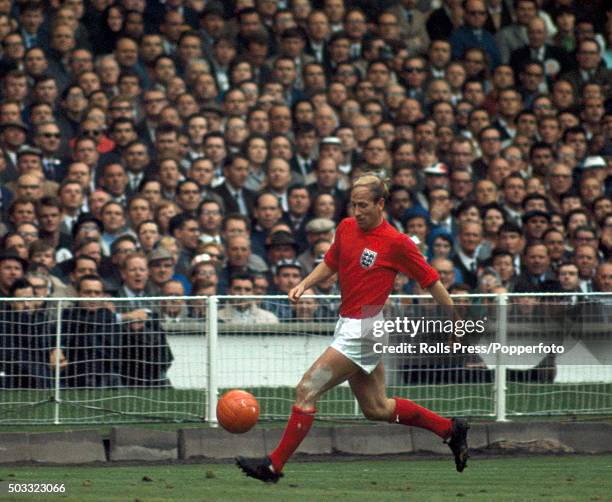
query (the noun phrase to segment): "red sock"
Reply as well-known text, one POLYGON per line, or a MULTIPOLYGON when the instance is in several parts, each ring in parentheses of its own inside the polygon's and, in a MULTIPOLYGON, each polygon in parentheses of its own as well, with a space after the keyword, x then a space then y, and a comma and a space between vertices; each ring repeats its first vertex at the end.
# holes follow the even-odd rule
POLYGON ((280 442, 277 447, 269 456, 275 471, 279 474, 285 464, 295 451, 308 433, 314 420, 316 409, 303 409, 294 405, 283 435, 280 442))
POLYGON ((395 397, 396 406, 393 414, 389 421, 391 424, 393 422, 427 429, 433 432, 445 440, 450 435, 452 424, 451 420, 440 416, 433 412, 407 399, 395 397))

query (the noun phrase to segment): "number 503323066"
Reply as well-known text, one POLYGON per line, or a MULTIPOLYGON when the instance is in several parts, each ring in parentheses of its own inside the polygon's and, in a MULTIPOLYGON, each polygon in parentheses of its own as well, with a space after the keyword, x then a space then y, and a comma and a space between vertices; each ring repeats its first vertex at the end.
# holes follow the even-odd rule
POLYGON ((40 496, 45 495, 65 495, 67 491, 66 483, 44 482, 30 482, 8 481, 0 482, 0 496, 13 495, 36 495, 40 496))

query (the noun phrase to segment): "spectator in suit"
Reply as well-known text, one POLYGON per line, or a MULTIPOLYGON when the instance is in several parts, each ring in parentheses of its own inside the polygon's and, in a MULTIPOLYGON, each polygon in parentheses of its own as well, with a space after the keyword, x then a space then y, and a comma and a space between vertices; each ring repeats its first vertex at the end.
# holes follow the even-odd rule
POLYGON ((283 212, 278 197, 271 192, 265 191, 257 195, 254 211, 255 218, 253 227, 251 233, 251 244, 252 252, 263 258, 266 256, 266 241, 269 235, 270 229, 281 219, 283 212))
POLYGON ((115 296, 122 282, 120 271, 127 256, 137 251, 138 240, 133 235, 127 234, 123 234, 114 240, 110 248, 110 273, 104 277, 104 286, 106 291, 115 296))
POLYGON ((114 201, 124 205, 127 203, 128 197, 132 195, 131 190, 128 185, 129 180, 124 167, 121 163, 117 162, 106 164, 102 169, 102 174, 99 183, 111 196, 114 201))
POLYGON ((255 200, 255 193, 245 188, 244 187, 248 176, 249 168, 249 160, 240 153, 226 159, 224 164, 223 171, 225 179, 223 183, 214 189, 214 192, 220 196, 228 213, 233 212, 237 212, 252 217, 255 200))
POLYGON ((593 38, 586 38, 577 43, 576 58, 578 67, 562 76, 562 78, 570 82, 573 86, 576 92, 581 96, 584 86, 588 83, 595 83, 601 85, 603 89, 604 97, 607 98, 610 96, 610 83, 612 80, 612 70, 602 66, 601 49, 599 42, 593 38))
POLYGON ((331 194, 334 198, 337 218, 344 213, 347 200, 347 195, 345 191, 338 188, 338 184, 340 179, 340 173, 335 160, 330 157, 321 157, 317 163, 315 173, 316 177, 316 181, 308 186, 308 188, 312 199, 318 194, 321 193, 331 194))
POLYGON ((117 291, 117 297, 127 298, 131 301, 119 303, 118 308, 123 312, 128 312, 136 310, 150 309, 150 305, 139 298, 141 298, 149 295, 148 285, 149 271, 147 260, 144 254, 139 252, 135 252, 125 258, 120 272, 122 280, 122 284, 117 291))
POLYGON ((222 244, 221 230, 224 214, 224 209, 220 200, 209 198, 205 198, 200 204, 197 211, 199 224, 201 233, 200 240, 202 242, 214 242, 218 244, 222 244))
POLYGON ((465 283, 469 285, 472 290, 476 287, 478 266, 477 253, 478 247, 482 241, 483 237, 482 224, 475 222, 467 222, 462 224, 459 230, 456 253, 453 259, 453 263, 458 267, 465 283))
POLYGON ((295 137, 296 151, 290 162, 291 169, 293 176, 303 182, 306 177, 312 172, 316 161, 317 131, 312 123, 305 123, 300 125, 296 128, 295 137))
POLYGON ((68 385, 72 387, 86 387, 95 386, 114 387, 121 386, 121 379, 119 374, 121 338, 119 334, 116 316, 110 306, 95 299, 105 295, 102 279, 94 273, 89 273, 81 276, 76 284, 76 290, 79 297, 92 299, 80 302, 63 312, 62 322, 64 359, 61 363, 63 367, 62 375, 68 385))
POLYGON ((444 40, 449 38, 453 30, 460 27, 463 22, 463 15, 462 0, 444 0, 442 6, 437 9, 433 10, 427 19, 426 26, 428 35, 431 40, 444 40))
POLYGON ((147 145, 152 146, 155 140, 155 131, 159 123, 161 111, 169 104, 164 90, 158 88, 154 88, 145 91, 143 95, 144 113, 144 118, 138 126, 137 131, 139 138, 144 141, 147 145))
POLYGON ((582 292, 590 292, 595 291, 595 285, 594 280, 595 274, 598 264, 597 250, 591 244, 581 244, 575 247, 573 260, 578 269, 579 275, 579 287, 582 292))
POLYGON ((327 45, 327 40, 330 34, 330 30, 329 21, 326 14, 322 11, 316 10, 312 10, 308 15, 306 23, 306 30, 308 38, 305 51, 319 63, 326 65, 328 60, 327 45))
POLYGON ((412 53, 424 53, 429 45, 429 39, 428 32, 426 28, 426 17, 416 6, 417 2, 414 0, 401 0, 399 4, 389 9, 389 12, 395 14, 400 30, 401 38, 406 42, 408 50, 412 53))
POLYGON ((460 59, 468 48, 475 47, 479 47, 485 50, 489 57, 492 69, 496 68, 501 62, 501 57, 497 43, 493 35, 484 29, 487 13, 484 1, 480 0, 466 0, 464 13, 465 21, 463 25, 452 32, 449 40, 453 49, 452 54, 454 59, 460 59))
POLYGON ((538 4, 536 0, 516 0, 516 21, 500 30, 496 36, 497 42, 501 55, 502 63, 507 64, 510 60, 512 52, 528 44, 527 28, 532 20, 536 18, 538 14, 538 4))
POLYGON ((170 218, 168 229, 170 235, 176 239, 179 246, 179 255, 176 266, 176 271, 181 274, 187 276, 192 260, 195 256, 199 240, 199 227, 197 218, 193 215, 186 213, 180 213, 170 218))
POLYGON ((306 243, 305 239, 306 237, 305 228, 309 220, 308 214, 310 205, 310 195, 306 185, 295 184, 288 187, 287 194, 288 210, 283 215, 281 220, 289 225, 297 241, 300 252, 305 250, 306 243))
POLYGON ((25 2, 20 9, 19 16, 19 22, 21 27, 20 32, 23 38, 25 46, 28 49, 42 45, 42 26, 45 20, 43 5, 37 2, 25 2))
POLYGON ((219 273, 219 278, 218 289, 221 295, 226 293, 230 277, 237 272, 260 272, 267 271, 267 267, 263 259, 252 253, 251 246, 251 242, 247 233, 233 233, 226 238, 226 252, 227 260, 225 265, 219 273))
POLYGON ((561 74, 565 73, 571 69, 571 62, 568 54, 565 50, 546 43, 547 37, 546 23, 540 18, 535 16, 529 23, 527 31, 528 44, 512 51, 509 62, 515 74, 518 75, 524 61, 531 59, 537 60, 544 64, 546 71, 546 76, 550 84, 561 74))
POLYGON ((559 286, 557 278, 550 268, 550 259, 547 248, 543 243, 535 242, 526 247, 523 257, 524 265, 524 270, 518 277, 514 286, 514 291, 540 291, 544 292, 557 290, 559 286))
POLYGON ((131 320, 127 322, 122 322, 122 332, 121 371, 125 385, 133 387, 167 387, 171 384, 165 375, 171 364, 174 358, 166 338, 166 333, 156 315, 152 315, 142 320, 131 320))
MULTIPOLYGON (((50 388, 51 365, 55 360, 56 356, 63 357, 61 350, 54 350, 54 325, 48 311, 44 306, 44 302, 24 300, 12 302, 7 305, 0 318, 0 336, 2 340, 2 346, 0 360, 4 374, 1 386, 7 388, 50 388)), ((27 279, 21 278, 14 281, 9 290, 11 297, 16 298, 30 298, 34 296, 34 289, 27 279)))

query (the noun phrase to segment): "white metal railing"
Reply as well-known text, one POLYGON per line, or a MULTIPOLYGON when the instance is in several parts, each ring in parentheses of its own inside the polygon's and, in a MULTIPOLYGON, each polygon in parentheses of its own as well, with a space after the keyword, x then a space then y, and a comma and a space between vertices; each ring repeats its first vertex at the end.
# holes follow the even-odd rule
MULTIPOLYGON (((9 357, 15 339, 38 336, 27 325, 4 323, 0 338, 0 364, 3 371, 0 407, 0 423, 87 423, 153 420, 205 420, 216 424, 217 394, 229 387, 249 387, 266 405, 261 414, 269 419, 286 415, 292 397, 291 388, 328 343, 336 319, 339 296, 313 296, 321 309, 314 318, 266 323, 219 322, 219 311, 239 297, 225 296, 138 298, 132 309, 145 308, 155 320, 145 326, 143 335, 162 335, 175 359, 161 377, 148 379, 146 370, 128 385, 100 386, 94 382, 107 367, 116 365, 120 378, 135 365, 145 366, 147 354, 160 348, 159 336, 151 347, 137 341, 134 356, 122 346, 108 346, 101 340, 89 348, 104 352, 108 349, 123 355, 111 361, 92 355, 91 366, 98 368, 91 383, 72 385, 67 383, 66 370, 57 356, 52 369, 36 362, 38 370, 26 380, 44 382, 40 388, 32 388, 32 384, 7 384, 17 363, 9 357), (180 302, 184 313, 198 300, 206 305, 198 316, 180 315, 170 319, 162 317, 169 304, 180 302), (332 308, 323 310, 326 300, 332 308)), ((455 295, 456 304, 494 315, 494 325, 482 338, 466 341, 475 344, 495 342, 501 346, 533 345, 539 340, 555 340, 566 345, 571 355, 563 354, 543 369, 538 367, 542 357, 511 358, 500 352, 481 357, 479 369, 473 370, 458 366, 447 367, 442 355, 428 358, 427 366, 415 369, 410 366, 411 358, 385 358, 388 383, 393 392, 402 392, 443 413, 490 416, 500 420, 523 414, 612 413, 612 333, 608 323, 612 321, 612 293, 532 294, 508 294, 499 295, 455 295), (425 377, 425 382, 412 385, 405 378, 415 373, 425 377), (511 374, 536 375, 516 383, 511 374), (519 303, 526 298, 539 301, 537 306, 519 303), (435 381, 437 373, 444 373, 449 380, 435 381), (537 379, 538 372, 549 374, 544 382, 537 379), (599 309, 595 315, 590 307, 599 309)), ((35 309, 45 309, 35 320, 48 338, 45 350, 70 352, 73 333, 65 332, 67 315, 84 301, 113 306, 116 312, 125 312, 133 298, 69 298, 0 299, 2 319, 15 319, 8 314, 24 302, 45 302, 25 313, 23 319, 33 319, 35 309)), ((339 386, 325 400, 328 418, 357 417, 359 412, 347 386, 339 386)), ((430 308, 433 304, 429 295, 400 295, 390 297, 400 315, 415 315, 419 308, 430 308)), ((133 335, 127 322, 116 316, 117 322, 110 327, 92 325, 91 331, 104 337, 118 331, 122 340, 133 335)), ((286 307, 286 297, 269 295, 238 298, 268 303, 263 305, 286 307)), ((79 362, 68 358, 67 367, 73 369, 79 362)), ((32 369, 33 358, 26 354, 25 359, 32 369)))

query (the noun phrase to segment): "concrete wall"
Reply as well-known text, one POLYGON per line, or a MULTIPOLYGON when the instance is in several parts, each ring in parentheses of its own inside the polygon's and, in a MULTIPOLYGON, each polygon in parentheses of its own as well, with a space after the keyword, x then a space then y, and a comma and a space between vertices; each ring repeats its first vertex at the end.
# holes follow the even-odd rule
MULTIPOLYGON (((99 431, 76 431, 33 433, 0 433, 0 464, 31 463, 62 464, 83 464, 118 461, 172 461, 206 459, 229 459, 237 455, 262 456, 270 452, 276 445, 282 433, 282 428, 265 429, 257 427, 245 434, 234 435, 218 428, 186 428, 175 431, 160 431, 130 427, 117 427, 112 430, 107 450, 99 431)), ((509 422, 472 424, 468 440, 475 462, 480 452, 507 452, 527 454, 542 453, 612 453, 612 423, 509 422)), ((448 447, 435 435, 425 430, 393 424, 369 425, 365 423, 351 427, 315 427, 297 451, 302 454, 331 455, 335 454, 370 455, 408 454, 422 452, 450 455, 448 447)))

